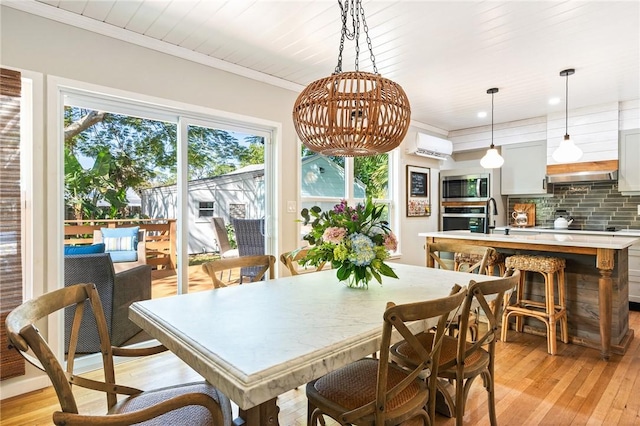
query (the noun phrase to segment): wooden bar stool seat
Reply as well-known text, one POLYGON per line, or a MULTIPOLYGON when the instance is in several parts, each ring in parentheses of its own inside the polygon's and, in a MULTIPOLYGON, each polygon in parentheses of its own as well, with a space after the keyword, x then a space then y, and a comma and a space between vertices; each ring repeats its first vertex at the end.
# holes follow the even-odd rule
POLYGON ((568 343, 568 324, 565 297, 565 259, 553 257, 525 255, 516 255, 506 258, 505 263, 506 268, 513 268, 521 271, 515 303, 506 305, 503 313, 502 322, 501 341, 506 342, 508 327, 508 318, 513 315, 516 319, 516 331, 522 332, 524 316, 536 318, 543 322, 547 329, 547 342, 548 352, 553 355, 556 353, 556 323, 560 321, 561 338, 564 343, 568 343), (544 278, 545 292, 545 301, 536 301, 525 298, 524 288, 526 272, 536 272, 542 274, 544 278), (555 283, 554 278, 557 274, 557 303, 555 299, 555 283))
MULTIPOLYGON (((486 266, 486 270, 484 273, 487 275, 494 275, 495 268, 498 267, 499 271, 499 276, 504 276, 505 270, 505 260, 504 255, 495 251, 492 251, 487 259, 486 266)), ((456 252, 454 256, 454 270, 459 271, 466 265, 475 265, 482 261, 482 256, 478 254, 474 254, 462 252, 456 252)))

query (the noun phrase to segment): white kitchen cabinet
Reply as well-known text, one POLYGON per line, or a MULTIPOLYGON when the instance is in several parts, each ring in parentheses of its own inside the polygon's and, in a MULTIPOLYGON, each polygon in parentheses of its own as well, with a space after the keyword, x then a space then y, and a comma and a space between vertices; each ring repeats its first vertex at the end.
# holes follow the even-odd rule
POLYGON ((621 192, 640 192, 640 158, 640 129, 633 129, 629 130, 624 130, 620 131, 619 140, 619 166, 618 189, 621 192))
POLYGON ((628 252, 628 257, 629 269, 628 273, 629 291, 629 301, 631 302, 640 303, 640 243, 629 247, 628 252))
POLYGON ((501 153, 505 161, 501 171, 502 176, 501 183, 501 191, 502 195, 533 195, 546 194, 546 174, 547 152, 546 141, 537 141, 507 145, 501 146, 501 153))

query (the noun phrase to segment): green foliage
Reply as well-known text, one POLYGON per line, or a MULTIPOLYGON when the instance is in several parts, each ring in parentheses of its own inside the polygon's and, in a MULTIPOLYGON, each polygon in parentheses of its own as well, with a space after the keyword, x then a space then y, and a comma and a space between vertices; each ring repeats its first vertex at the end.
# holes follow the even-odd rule
POLYGON ((358 157, 354 158, 354 176, 366 185, 366 196, 368 197, 381 199, 388 198, 388 185, 389 181, 388 176, 389 171, 388 162, 388 154, 379 154, 381 155, 358 157))
MULTIPOLYGON (((174 184, 177 180, 177 126, 173 123, 110 113, 105 113, 74 107, 65 107, 64 130, 90 116, 98 117, 90 126, 86 126, 65 138, 65 201, 67 206, 71 207, 76 218, 125 218, 131 215, 127 207, 126 191, 129 187, 136 191, 153 186, 174 184), (94 160, 93 166, 87 170, 79 162, 80 157, 94 160), (97 208, 97 202, 103 200, 110 204, 109 208, 97 208)), ((264 163, 264 140, 260 137, 251 138, 249 147, 242 146, 236 138, 226 131, 206 127, 190 126, 188 130, 188 180, 212 177, 231 172, 238 167, 238 161, 242 165, 264 163)))
POLYGON ((397 278, 395 272, 383 261, 389 257, 389 250, 397 250, 397 241, 386 220, 383 220, 385 205, 375 205, 369 196, 364 204, 358 204, 355 208, 348 206, 344 200, 331 210, 323 212, 318 206, 302 209, 301 214, 305 225, 311 224, 312 229, 304 238, 312 247, 299 264, 317 266, 328 261, 336 271, 339 280, 348 282, 349 286, 368 286, 368 282, 373 278, 382 283, 381 275, 397 278))

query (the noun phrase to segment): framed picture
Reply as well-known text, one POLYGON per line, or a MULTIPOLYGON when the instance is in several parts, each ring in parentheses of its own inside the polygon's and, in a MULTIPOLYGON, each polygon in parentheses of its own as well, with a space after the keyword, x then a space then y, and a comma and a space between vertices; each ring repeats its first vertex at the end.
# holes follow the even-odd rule
POLYGON ((415 217, 430 216, 431 212, 430 203, 430 168, 406 165, 407 185, 407 208, 406 213, 407 217, 415 217))

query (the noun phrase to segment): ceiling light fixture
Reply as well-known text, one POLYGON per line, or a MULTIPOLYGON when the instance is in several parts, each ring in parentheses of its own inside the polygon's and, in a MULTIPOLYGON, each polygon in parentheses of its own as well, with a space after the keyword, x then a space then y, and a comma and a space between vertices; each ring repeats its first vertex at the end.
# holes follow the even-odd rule
POLYGON ((491 124, 491 144, 484 157, 480 161, 481 166, 488 169, 499 168, 503 165, 504 161, 503 157, 499 154, 497 150, 494 146, 493 140, 494 136, 494 94, 500 90, 497 88, 491 88, 487 90, 487 94, 492 94, 491 124))
POLYGON ((583 154, 582 150, 578 147, 575 144, 570 138, 568 131, 568 77, 576 72, 574 69, 567 69, 560 72, 560 76, 566 77, 566 87, 565 102, 566 106, 565 115, 565 133, 564 138, 560 143, 559 147, 553 152, 552 156, 555 161, 559 163, 570 163, 579 160, 583 154))
POLYGON ((408 98, 399 84, 382 77, 378 74, 361 0, 337 0, 341 10, 342 28, 337 67, 331 76, 312 82, 300 93, 293 107, 293 122, 297 133, 304 144, 312 151, 331 156, 363 156, 380 154, 391 150, 400 145, 406 135, 410 122, 410 106, 408 98), (373 69, 373 73, 359 71, 359 40, 361 23, 365 34, 373 69), (355 71, 342 72, 342 56, 345 38, 349 40, 355 40, 355 71), (352 21, 347 23, 349 15, 352 21))

